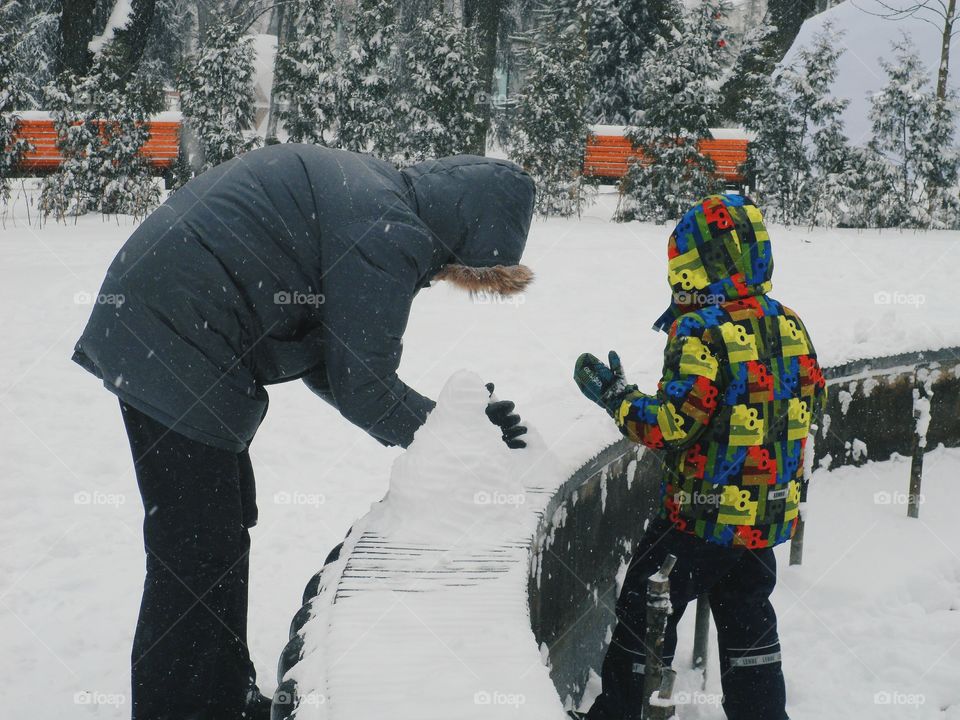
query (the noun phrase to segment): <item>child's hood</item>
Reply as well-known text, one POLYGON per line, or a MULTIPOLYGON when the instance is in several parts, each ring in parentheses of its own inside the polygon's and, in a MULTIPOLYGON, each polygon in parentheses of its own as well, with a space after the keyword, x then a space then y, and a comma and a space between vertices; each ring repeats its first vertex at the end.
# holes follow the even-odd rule
POLYGON ((678 317, 699 307, 767 293, 772 287, 773 260, 770 240, 760 211, 748 196, 729 193, 708 196, 685 213, 670 236, 668 244, 668 280, 672 293, 672 300, 669 307, 654 324, 654 328, 667 332, 678 317))

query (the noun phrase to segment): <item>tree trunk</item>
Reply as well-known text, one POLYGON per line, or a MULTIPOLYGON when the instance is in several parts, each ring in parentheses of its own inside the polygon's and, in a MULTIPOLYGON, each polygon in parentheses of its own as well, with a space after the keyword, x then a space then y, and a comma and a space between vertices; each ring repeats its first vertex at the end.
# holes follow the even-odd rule
POLYGON ((94 35, 93 20, 97 0, 63 0, 60 19, 60 51, 58 61, 58 70, 71 72, 78 77, 86 74, 92 58, 88 46, 94 35))
POLYGON ((942 36, 941 53, 940 62, 938 70, 937 89, 937 97, 941 102, 945 100, 947 92, 950 54, 953 26, 956 19, 956 0, 948 0, 946 11, 944 17, 944 24, 942 36))
POLYGON ((278 123, 278 113, 276 97, 277 73, 277 61, 280 57, 282 48, 289 40, 289 30, 294 24, 286 18, 295 17, 296 12, 286 12, 286 3, 279 3, 274 7, 271 25, 276 21, 277 47, 274 62, 274 70, 273 81, 271 85, 266 133, 266 143, 271 143, 276 140, 278 123))
POLYGON ((489 131, 492 106, 493 82, 496 67, 497 43, 504 6, 504 0, 464 0, 464 25, 474 28, 480 49, 479 69, 482 84, 486 93, 476 100, 474 110, 483 121, 468 149, 471 154, 484 155, 486 150, 486 139, 489 131))

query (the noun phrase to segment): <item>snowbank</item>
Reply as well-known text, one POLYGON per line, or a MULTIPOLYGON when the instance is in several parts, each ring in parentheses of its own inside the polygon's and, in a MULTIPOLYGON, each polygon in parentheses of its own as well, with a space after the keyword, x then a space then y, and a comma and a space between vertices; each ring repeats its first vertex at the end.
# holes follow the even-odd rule
POLYGON ((526 450, 509 451, 484 413, 488 395, 479 376, 462 370, 451 378, 440 395, 437 406, 407 452, 394 463, 388 495, 354 525, 337 561, 324 569, 321 594, 311 602, 311 617, 302 628, 303 658, 283 679, 297 683, 297 720, 383 717, 386 706, 392 718, 424 717, 470 719, 513 718, 564 719, 564 712, 534 639, 527 609, 528 545, 547 494, 537 491, 558 481, 549 453, 539 438, 531 432, 526 450))

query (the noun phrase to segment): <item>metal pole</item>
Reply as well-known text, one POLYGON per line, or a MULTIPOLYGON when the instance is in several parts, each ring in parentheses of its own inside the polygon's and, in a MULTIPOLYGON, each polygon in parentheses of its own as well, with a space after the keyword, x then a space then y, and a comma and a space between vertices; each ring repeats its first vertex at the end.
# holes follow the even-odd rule
POLYGON ((932 393, 928 391, 927 382, 929 375, 929 368, 924 365, 918 365, 915 374, 915 382, 913 392, 913 407, 914 429, 908 500, 908 516, 912 518, 918 518, 921 493, 923 459, 926 443, 926 434, 930 418, 930 397, 932 393))
POLYGON ((705 690, 706 684, 707 659, 710 623, 710 605, 708 595, 704 593, 698 597, 696 607, 694 645, 692 667, 696 670, 700 670, 702 674, 701 688, 705 690))
POLYGON ((673 717, 672 680, 668 679, 665 687, 664 682, 663 649, 667 622, 672 610, 670 599, 670 587, 669 576, 677 559, 675 555, 669 554, 657 572, 647 580, 646 630, 644 639, 645 655, 644 691, 642 707, 642 717, 646 720, 666 720, 673 717), (655 693, 658 700, 652 702, 655 693))

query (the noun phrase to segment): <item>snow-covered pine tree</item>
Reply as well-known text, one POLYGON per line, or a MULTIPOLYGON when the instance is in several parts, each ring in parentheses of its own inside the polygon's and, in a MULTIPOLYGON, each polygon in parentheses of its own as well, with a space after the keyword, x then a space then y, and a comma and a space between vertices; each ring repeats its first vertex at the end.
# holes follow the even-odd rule
POLYGON ((939 102, 931 86, 927 70, 908 37, 904 37, 891 45, 892 61, 881 57, 878 61, 888 77, 882 91, 872 97, 870 113, 872 136, 867 149, 873 154, 868 192, 863 200, 867 205, 862 214, 877 224, 898 227, 928 227, 951 224, 944 214, 950 215, 951 196, 956 196, 957 155, 952 145, 952 121, 950 104, 945 104, 943 116, 938 111, 939 102), (951 127, 944 133, 944 116, 951 127))
POLYGON ((59 36, 59 3, 42 0, 0 0, 0 47, 24 82, 21 88, 23 99, 20 109, 41 109, 45 97, 44 88, 54 80, 53 68, 56 64, 56 53, 59 36))
POLYGON ((253 51, 249 37, 244 37, 238 24, 223 22, 213 24, 207 32, 198 51, 188 59, 180 75, 179 82, 182 109, 189 129, 196 138, 202 154, 200 166, 204 170, 226 161, 249 150, 257 144, 257 138, 244 138, 244 131, 250 128, 254 118, 253 71, 253 51))
POLYGON ((958 180, 960 176, 960 154, 954 141, 957 110, 957 97, 955 92, 948 90, 945 98, 941 99, 934 95, 930 128, 921 147, 920 162, 921 177, 926 191, 926 227, 957 229, 960 225, 960 197, 958 193, 958 180))
POLYGON ((678 218, 698 199, 722 188, 712 160, 700 151, 699 142, 710 137, 709 129, 717 117, 720 101, 718 85, 723 71, 725 47, 723 22, 730 9, 725 0, 699 3, 688 9, 682 24, 667 37, 657 37, 655 49, 645 57, 643 68, 646 80, 629 135, 635 146, 641 149, 643 160, 632 164, 621 185, 621 199, 616 218, 622 221, 638 219, 659 221, 678 218))
POLYGON ((192 2, 188 0, 155 0, 153 16, 148 35, 144 56, 145 60, 159 63, 160 73, 165 82, 171 85, 175 83, 177 72, 182 64, 188 48, 193 27, 192 2))
POLYGON ((275 91, 280 108, 279 119, 287 130, 289 142, 305 142, 328 146, 332 141, 331 131, 336 119, 338 84, 337 49, 337 28, 339 11, 336 0, 304 0, 294 7, 295 17, 291 39, 282 46, 276 61, 275 91))
POLYGON ((143 217, 160 202, 160 191, 141 152, 150 135, 145 121, 162 107, 163 96, 158 63, 141 63, 137 72, 130 73, 125 65, 127 54, 112 41, 94 61, 89 75, 79 80, 65 73, 58 83, 48 87, 48 102, 58 134, 58 145, 63 161, 57 171, 42 181, 39 205, 42 217, 63 220, 66 216, 95 211, 109 214, 120 213, 143 217))
MULTIPOLYGON (((0 207, 5 207, 10 197, 10 177, 30 146, 26 140, 16 137, 16 132, 20 122, 20 118, 16 111, 23 109, 25 101, 24 87, 27 79, 16 68, 13 55, 8 53, 0 53, 0 207)), ((0 44, 4 45, 12 39, 13 30, 0 30, 0 44)))
POLYGON ((646 52, 653 46, 655 37, 666 34, 679 23, 683 11, 677 0, 596 0, 592 4, 588 37, 589 65, 589 104, 587 113, 592 122, 614 124, 628 124, 636 110, 643 83, 642 61, 646 52))
POLYGON ((475 105, 483 90, 479 69, 479 51, 472 31, 443 9, 442 3, 438 2, 431 15, 418 23, 404 50, 404 96, 398 105, 402 124, 398 129, 393 159, 396 164, 407 164, 429 158, 441 157, 465 152, 480 130, 484 119, 475 112, 475 105))
POLYGON ((159 61, 141 61, 136 72, 130 73, 126 65, 128 55, 115 39, 109 43, 95 60, 91 74, 87 82, 94 94, 94 107, 101 120, 102 154, 105 160, 100 175, 99 210, 106 214, 122 213, 142 218, 160 203, 160 190, 151 173, 148 161, 141 152, 149 137, 147 122, 151 116, 163 108, 162 67, 159 61))
POLYGON ((795 63, 780 70, 760 91, 756 97, 744 101, 740 119, 746 128, 757 132, 748 150, 748 166, 755 183, 755 199, 761 201, 770 219, 788 224, 809 223, 831 223, 850 210, 845 203, 852 181, 850 156, 840 116, 848 101, 832 97, 831 92, 837 61, 843 52, 840 34, 829 23, 814 37, 810 46, 802 48, 795 63))
POLYGON ((586 39, 591 4, 589 0, 560 0, 554 4, 539 6, 539 22, 527 35, 521 57, 527 69, 526 82, 519 92, 511 130, 510 157, 530 174, 537 184, 536 211, 543 216, 578 214, 586 201, 588 188, 582 175, 582 162, 588 131, 586 116, 588 67, 586 39))
POLYGON ((108 161, 104 155, 94 100, 94 93, 89 84, 65 71, 56 81, 45 88, 46 97, 45 104, 49 109, 58 135, 57 144, 62 160, 57 172, 43 177, 38 203, 41 218, 63 221, 67 216, 84 214, 98 209, 101 186, 100 176, 106 173, 104 166, 108 161))
POLYGON ((343 55, 342 71, 339 75, 337 145, 350 151, 371 151, 380 156, 389 155, 394 143, 391 134, 397 123, 397 108, 393 101, 396 89, 392 80, 396 73, 396 59, 393 52, 395 44, 397 3, 393 0, 357 0, 348 27, 348 41, 346 51, 343 55))
POLYGON ((764 19, 760 23, 747 30, 740 45, 735 62, 728 72, 721 90, 721 104, 720 115, 725 122, 737 120, 745 99, 759 97, 775 70, 780 54, 777 44, 777 30, 764 19))

